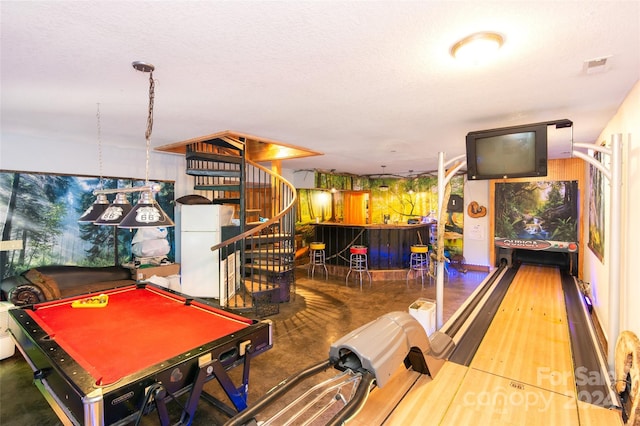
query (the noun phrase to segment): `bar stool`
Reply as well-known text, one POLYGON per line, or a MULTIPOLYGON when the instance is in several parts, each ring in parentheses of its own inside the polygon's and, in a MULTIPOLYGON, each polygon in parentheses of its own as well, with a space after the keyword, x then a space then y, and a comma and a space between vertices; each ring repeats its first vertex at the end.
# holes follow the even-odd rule
POLYGON ((370 272, 368 270, 367 247, 358 245, 354 245, 350 247, 350 255, 349 270, 346 276, 345 282, 348 287, 348 278, 351 272, 356 272, 359 274, 360 284, 361 291, 363 282, 362 274, 365 273, 368 275, 370 287, 371 285, 371 280, 372 280, 370 272))
POLYGON ((315 267, 323 266, 325 274, 325 278, 328 278, 328 273, 325 262, 325 244, 321 242, 311 242, 310 245, 310 259, 308 273, 312 279, 314 277, 315 267))
POLYGON ((408 288, 409 284, 409 278, 413 271, 414 272, 419 273, 421 278, 422 287, 424 290, 424 277, 425 273, 429 275, 429 247, 426 245, 412 245, 410 248, 411 253, 410 258, 410 267, 406 279, 408 288))

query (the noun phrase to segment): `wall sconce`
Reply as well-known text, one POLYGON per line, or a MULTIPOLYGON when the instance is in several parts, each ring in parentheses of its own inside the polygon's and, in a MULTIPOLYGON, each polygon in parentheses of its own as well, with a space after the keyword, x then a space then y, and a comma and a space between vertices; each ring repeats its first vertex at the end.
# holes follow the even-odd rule
POLYGON ((324 206, 330 203, 331 197, 330 192, 328 192, 322 191, 319 195, 319 200, 323 207, 324 206))

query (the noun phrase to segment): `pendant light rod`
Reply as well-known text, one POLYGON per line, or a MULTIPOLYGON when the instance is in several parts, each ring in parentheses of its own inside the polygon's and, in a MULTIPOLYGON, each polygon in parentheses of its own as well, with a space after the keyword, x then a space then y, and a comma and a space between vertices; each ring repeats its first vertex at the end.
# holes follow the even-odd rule
POLYGON ((152 184, 148 184, 144 186, 123 188, 106 189, 102 189, 94 190, 93 193, 94 195, 103 194, 129 193, 144 192, 150 192, 157 193, 161 190, 161 185, 157 183, 152 184))
POLYGON ((155 93, 155 83, 153 77, 153 72, 155 67, 151 64, 139 61, 134 61, 132 64, 133 68, 142 72, 149 73, 149 96, 148 113, 147 126, 145 134, 146 144, 146 168, 145 183, 148 184, 149 180, 149 168, 150 146, 150 141, 152 133, 153 123, 153 116, 155 93))
POLYGON ((149 97, 147 127, 145 132, 146 148, 145 181, 145 185, 140 187, 131 188, 127 188, 127 191, 116 191, 119 192, 140 192, 140 196, 137 203, 117 225, 120 228, 134 229, 148 227, 165 227, 174 226, 174 222, 171 219, 162 209, 154 198, 154 193, 159 192, 161 186, 158 184, 151 184, 149 181, 149 174, 150 152, 151 148, 150 141, 152 133, 155 92, 155 83, 153 77, 154 66, 150 64, 138 61, 132 63, 134 70, 149 73, 149 97))
POLYGON ((385 171, 386 165, 381 165, 383 173, 380 176, 382 180, 382 184, 378 187, 378 189, 384 192, 388 191, 389 190, 389 186, 384 182, 385 171))
MULTIPOLYGON (((98 196, 97 197, 93 204, 89 206, 78 220, 79 223, 92 223, 97 220, 108 207, 109 202, 105 194, 93 194, 98 196)), ((97 118, 97 132, 98 150, 99 170, 100 174, 99 185, 101 191, 103 188, 103 169, 102 152, 101 129, 101 124, 100 103, 97 103, 96 120, 97 118)))
POLYGON ((150 146, 150 140, 152 132, 153 122, 153 112, 155 93, 155 86, 153 78, 154 65, 140 61, 135 61, 131 63, 135 70, 147 73, 149 73, 149 98, 148 111, 147 126, 145 134, 146 143, 145 180, 145 185, 138 187, 111 189, 100 189, 94 191, 94 195, 103 194, 147 192, 158 193, 162 189, 160 185, 156 183, 152 184, 149 181, 149 168, 150 146))
POLYGON ((103 190, 103 166, 102 151, 101 128, 101 122, 100 103, 97 103, 96 120, 97 118, 97 128, 98 150, 99 167, 100 175, 99 188, 103 190))

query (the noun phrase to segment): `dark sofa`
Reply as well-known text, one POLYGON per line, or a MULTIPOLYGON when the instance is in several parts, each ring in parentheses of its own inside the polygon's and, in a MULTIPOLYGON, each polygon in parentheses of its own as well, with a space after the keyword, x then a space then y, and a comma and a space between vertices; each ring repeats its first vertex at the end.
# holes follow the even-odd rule
POLYGON ((86 267, 59 265, 50 265, 31 269, 17 276, 7 278, 0 283, 0 288, 3 298, 18 306, 22 306, 60 298, 75 296, 91 292, 97 292, 134 283, 129 269, 120 266, 100 267, 86 267))

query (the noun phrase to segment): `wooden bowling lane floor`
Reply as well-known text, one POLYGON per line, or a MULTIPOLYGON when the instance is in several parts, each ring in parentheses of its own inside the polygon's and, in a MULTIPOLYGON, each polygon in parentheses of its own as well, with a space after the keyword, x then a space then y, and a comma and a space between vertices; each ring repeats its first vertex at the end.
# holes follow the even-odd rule
MULTIPOLYGON (((401 401, 388 409, 392 411, 381 424, 392 425, 623 425, 619 413, 578 400, 576 393, 567 316, 559 271, 553 267, 522 265, 519 270, 469 366, 446 362, 433 380, 427 375, 412 380, 401 401)), ((377 410, 370 403, 352 424, 363 424, 370 410, 384 412, 383 403, 376 403, 377 410)), ((371 397, 377 392, 394 392, 381 388, 373 391, 371 397)), ((377 401, 385 401, 378 394, 377 401)))
POLYGON ((546 390, 567 395, 575 395, 570 339, 560 273, 556 268, 524 265, 519 270, 482 341, 471 363, 471 368, 509 379, 527 386, 536 386, 546 390))

